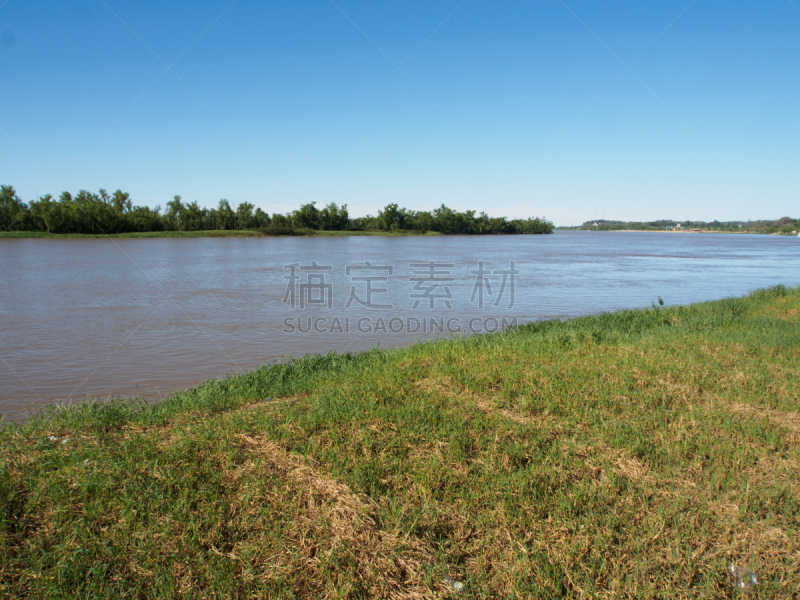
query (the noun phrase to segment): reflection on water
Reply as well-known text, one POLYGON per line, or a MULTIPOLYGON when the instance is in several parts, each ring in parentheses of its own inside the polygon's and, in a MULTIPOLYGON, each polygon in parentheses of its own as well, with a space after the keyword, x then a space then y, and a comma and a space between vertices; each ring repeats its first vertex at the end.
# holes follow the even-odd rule
POLYGON ((389 347, 448 333, 491 330, 498 324, 599 313, 607 310, 648 306, 660 296, 669 305, 744 294, 763 286, 800 283, 800 240, 794 237, 706 234, 559 232, 549 236, 154 239, 78 239, 0 240, 0 382, 0 411, 13 418, 25 415, 31 403, 99 396, 140 394, 148 398, 290 356, 329 351, 356 351, 376 346, 389 347))

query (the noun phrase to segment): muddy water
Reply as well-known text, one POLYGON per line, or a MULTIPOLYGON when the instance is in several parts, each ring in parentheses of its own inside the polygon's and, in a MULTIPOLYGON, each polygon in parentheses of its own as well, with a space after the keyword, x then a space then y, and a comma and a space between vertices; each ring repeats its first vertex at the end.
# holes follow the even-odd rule
POLYGON ((33 406, 60 400, 139 395, 151 398, 210 379, 311 352, 356 351, 376 346, 389 347, 441 335, 490 331, 509 323, 598 313, 607 310, 648 306, 660 296, 669 305, 741 295, 769 284, 800 284, 800 240, 795 237, 707 234, 559 232, 551 236, 283 238, 243 239, 80 239, 0 240, 0 411, 9 419, 23 418, 33 406))

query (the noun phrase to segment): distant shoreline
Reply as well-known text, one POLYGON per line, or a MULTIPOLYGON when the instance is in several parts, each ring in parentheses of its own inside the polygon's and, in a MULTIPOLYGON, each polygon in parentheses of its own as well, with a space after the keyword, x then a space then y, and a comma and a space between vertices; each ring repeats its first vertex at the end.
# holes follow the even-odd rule
POLYGON ((662 219, 649 221, 631 221, 596 219, 586 221, 579 225, 557 227, 563 230, 594 231, 640 231, 678 233, 724 233, 782 235, 796 235, 800 228, 800 219, 785 216, 775 220, 719 221, 703 221, 662 219))
POLYGON ((708 230, 666 230, 644 229, 575 229, 566 227, 562 228, 557 227, 555 231, 569 231, 582 232, 605 233, 635 232, 638 233, 657 233, 680 234, 696 234, 700 233, 719 234, 750 235, 761 235, 791 237, 796 237, 798 234, 771 233, 748 231, 730 231, 708 230))
MULTIPOLYGON (((0 232, 0 240, 5 239, 114 239, 121 238, 138 239, 151 238, 170 239, 193 238, 268 238, 291 237, 352 237, 375 236, 384 237, 435 236, 460 235, 458 234, 445 234, 431 231, 425 232, 410 230, 380 231, 337 231, 303 230, 292 233, 278 234, 265 233, 255 230, 204 230, 196 231, 133 232, 110 234, 81 234, 75 233, 63 234, 33 231, 20 231, 0 232)), ((604 233, 651 233, 692 234, 703 233, 749 235, 763 235, 795 237, 795 234, 769 233, 746 231, 716 231, 712 230, 690 231, 627 229, 607 230, 595 229, 574 229, 565 227, 554 229, 558 231, 604 233)), ((506 235, 516 236, 524 234, 462 234, 473 236, 506 235)))
POLYGON ((302 230, 293 233, 277 234, 264 233, 256 230, 204 230, 200 231, 171 231, 149 232, 134 232, 110 234, 62 234, 34 231, 22 231, 0 232, 0 239, 60 239, 149 238, 204 238, 227 237, 250 238, 275 237, 335 237, 368 236, 398 237, 403 236, 439 236, 447 235, 432 231, 426 232, 401 230, 391 231, 336 231, 302 230))

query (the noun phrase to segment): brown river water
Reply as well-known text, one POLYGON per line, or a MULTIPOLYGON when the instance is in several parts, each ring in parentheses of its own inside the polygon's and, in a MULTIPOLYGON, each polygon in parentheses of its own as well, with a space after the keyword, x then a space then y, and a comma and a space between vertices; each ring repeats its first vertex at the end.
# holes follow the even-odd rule
POLYGON ((508 324, 597 313, 624 308, 646 307, 662 298, 666 304, 680 304, 740 295, 774 284, 800 285, 800 238, 775 236, 672 233, 557 232, 549 236, 126 239, 0 239, 0 411, 6 420, 17 420, 46 403, 138 395, 150 399, 212 379, 309 353, 342 352, 405 345, 433 337, 491 332, 508 324))

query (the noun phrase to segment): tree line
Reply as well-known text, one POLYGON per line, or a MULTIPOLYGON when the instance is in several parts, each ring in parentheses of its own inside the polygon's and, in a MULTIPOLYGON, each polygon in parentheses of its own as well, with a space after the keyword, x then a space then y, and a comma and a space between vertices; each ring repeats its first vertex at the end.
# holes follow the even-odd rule
POLYGON ((200 207, 196 201, 186 203, 179 195, 167 202, 165 210, 134 205, 130 195, 119 190, 111 194, 102 189, 95 194, 82 189, 74 196, 65 190, 57 199, 49 194, 26 203, 20 199, 12 186, 2 185, 0 189, 0 228, 4 231, 37 231, 55 233, 103 234, 141 232, 258 229, 266 233, 275 232, 289 233, 313 230, 343 231, 348 230, 399 230, 425 232, 430 231, 446 234, 529 234, 552 233, 554 224, 543 218, 514 219, 491 217, 482 212, 470 211, 459 212, 443 205, 431 211, 415 211, 389 204, 375 216, 350 218, 346 204, 341 206, 331 203, 321 209, 313 202, 304 204, 298 209, 286 214, 269 214, 247 202, 241 203, 234 209, 227 199, 221 199, 216 208, 200 207))
POLYGON ((676 228, 680 225, 682 229, 687 230, 696 229, 708 231, 716 231, 789 234, 800 231, 800 219, 795 219, 788 216, 773 220, 727 221, 722 222, 715 220, 710 222, 686 220, 682 221, 668 220, 659 220, 647 222, 629 222, 601 219, 585 222, 579 226, 562 228, 568 229, 610 231, 629 230, 656 231, 676 228))

